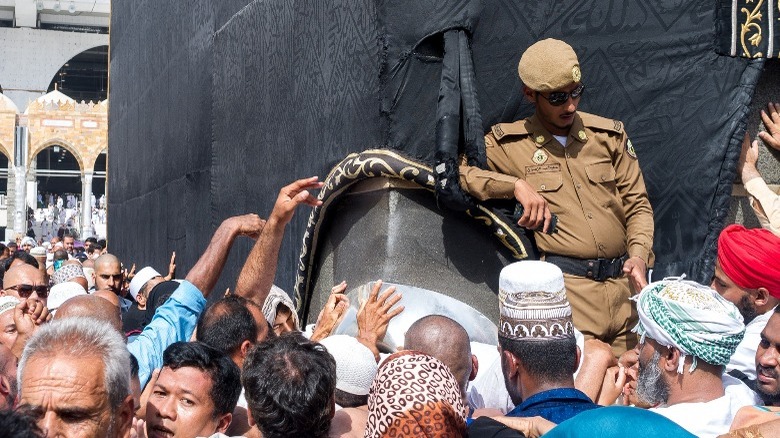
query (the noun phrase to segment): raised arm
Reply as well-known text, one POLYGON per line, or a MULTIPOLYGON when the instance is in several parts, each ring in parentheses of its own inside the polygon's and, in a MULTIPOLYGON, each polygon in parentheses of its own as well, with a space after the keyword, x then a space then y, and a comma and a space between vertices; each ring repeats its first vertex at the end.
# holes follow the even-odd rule
POLYGON ((244 215, 231 217, 222 222, 212 238, 207 248, 193 268, 187 274, 186 279, 201 291, 205 298, 209 295, 220 276, 235 238, 239 236, 246 236, 257 239, 267 223, 254 213, 244 215))
POLYGON ((322 188, 323 183, 318 181, 318 177, 314 176, 296 181, 284 187, 280 191, 273 209, 258 240, 249 255, 239 275, 235 289, 235 294, 251 300, 262 306, 273 284, 278 262, 278 256, 284 234, 285 228, 292 218, 297 207, 303 203, 313 207, 323 204, 311 194, 309 190, 322 188))

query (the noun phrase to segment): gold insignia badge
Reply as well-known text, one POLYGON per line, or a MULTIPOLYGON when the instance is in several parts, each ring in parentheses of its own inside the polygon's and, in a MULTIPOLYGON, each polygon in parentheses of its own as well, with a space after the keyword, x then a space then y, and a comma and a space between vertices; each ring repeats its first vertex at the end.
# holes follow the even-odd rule
POLYGON ((540 135, 536 137, 535 141, 539 144, 543 144, 545 141, 545 140, 544 136, 540 135))
POLYGON ((579 140, 583 141, 583 142, 587 140, 587 136, 585 132, 582 130, 581 129, 578 133, 578 136, 579 140))
POLYGON ((572 73, 573 81, 576 82, 580 82, 581 78, 581 73, 580 69, 578 65, 575 65, 572 69, 572 73))
POLYGON ((533 162, 539 165, 545 163, 548 157, 546 153, 543 149, 538 149, 534 154, 532 158, 533 162))
POLYGON ((626 141, 626 149, 629 156, 635 159, 637 159, 636 151, 635 150, 630 139, 626 141))

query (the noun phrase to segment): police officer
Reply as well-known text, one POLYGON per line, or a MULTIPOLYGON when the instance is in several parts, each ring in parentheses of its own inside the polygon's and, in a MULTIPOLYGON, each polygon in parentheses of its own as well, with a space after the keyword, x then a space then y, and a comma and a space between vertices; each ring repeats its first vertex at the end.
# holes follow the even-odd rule
POLYGON ((647 267, 653 263, 652 244, 654 227, 651 207, 635 151, 623 128, 622 122, 576 111, 584 90, 577 54, 569 45, 560 40, 546 39, 531 45, 521 57, 518 68, 525 98, 535 106, 535 113, 527 119, 494 125, 485 138, 488 170, 461 164, 461 186, 478 199, 516 199, 525 209, 518 226, 536 230, 535 239, 543 259, 560 267, 564 273, 568 299, 573 307, 574 325, 588 337, 595 337, 610 344, 617 356, 636 344, 636 337, 631 331, 637 320, 637 312, 628 297, 646 285, 647 267), (557 231, 550 234, 552 212, 558 217, 557 231))

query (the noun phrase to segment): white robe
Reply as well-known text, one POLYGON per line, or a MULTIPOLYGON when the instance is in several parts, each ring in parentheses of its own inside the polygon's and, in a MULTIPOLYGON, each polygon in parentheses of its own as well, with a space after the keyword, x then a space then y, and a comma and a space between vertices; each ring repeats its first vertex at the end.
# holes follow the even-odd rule
POLYGON ((756 370, 755 357, 758 345, 760 341, 760 335, 774 311, 774 308, 767 312, 756 317, 748 324, 746 325, 745 334, 742 341, 740 342, 726 367, 727 372, 735 369, 740 371, 746 375, 752 380, 757 379, 756 370))
POLYGON ((709 402, 691 403, 680 403, 670 406, 665 406, 649 409, 670 419, 696 436, 702 438, 715 437, 727 433, 738 410, 744 406, 762 404, 757 395, 739 380, 724 373, 723 378, 725 395, 709 402))

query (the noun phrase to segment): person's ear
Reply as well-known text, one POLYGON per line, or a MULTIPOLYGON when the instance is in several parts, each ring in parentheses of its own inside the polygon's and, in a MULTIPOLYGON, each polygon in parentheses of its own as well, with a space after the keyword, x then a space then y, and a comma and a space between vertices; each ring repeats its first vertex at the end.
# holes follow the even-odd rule
POLYGON ((471 357, 471 362, 472 366, 471 368, 471 372, 469 376, 469 381, 473 381, 476 377, 478 373, 479 365, 478 359, 477 356, 472 354, 471 357))
POLYGON ((251 409, 247 409, 247 420, 250 427, 255 427, 256 425, 256 423, 252 415, 251 409))
POLYGON ((118 433, 116 436, 125 438, 130 437, 133 426, 133 419, 135 415, 135 408, 133 396, 131 394, 124 399, 119 407, 118 414, 118 425, 117 429, 118 433))
POLYGON ((755 290, 755 292, 751 294, 754 298, 754 300, 756 307, 760 307, 766 305, 771 297, 767 289, 762 287, 755 290))
POLYGON ((250 350, 253 346, 253 344, 248 340, 244 340, 241 344, 240 348, 240 352, 242 359, 246 358, 250 350))
POLYGON ((679 363, 682 358, 678 349, 673 347, 668 347, 665 353, 661 355, 661 368, 668 372, 672 372, 676 373, 679 367, 679 363))
POLYGON ((523 88, 523 94, 526 100, 531 103, 535 103, 536 101, 536 92, 528 87, 524 85, 523 88))
POLYGON ((502 360, 505 365, 505 375, 510 378, 514 379, 520 372, 517 358, 507 350, 501 350, 502 360))
POLYGON ((581 364, 582 358, 582 352, 579 346, 579 345, 576 346, 575 361, 574 368, 575 372, 579 369, 581 364))
POLYGON ((218 421, 217 426, 216 432, 224 434, 227 430, 232 420, 232 413, 226 413, 219 417, 218 421))

